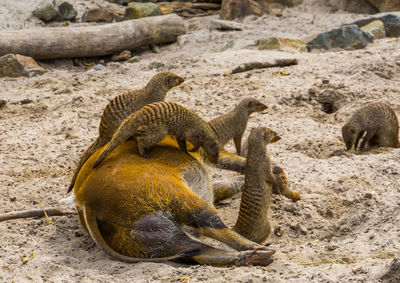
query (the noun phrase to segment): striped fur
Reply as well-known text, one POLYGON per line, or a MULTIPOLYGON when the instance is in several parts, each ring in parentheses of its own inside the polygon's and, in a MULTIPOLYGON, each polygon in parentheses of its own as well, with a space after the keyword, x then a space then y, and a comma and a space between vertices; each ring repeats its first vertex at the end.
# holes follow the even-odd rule
POLYGON ((120 95, 111 100, 104 110, 99 127, 99 136, 87 149, 82 155, 79 160, 69 187, 68 192, 72 190, 77 176, 80 170, 87 160, 95 151, 109 142, 116 131, 124 119, 144 106, 150 103, 164 100, 167 92, 172 88, 181 84, 184 80, 184 79, 170 72, 162 72, 156 74, 148 83, 144 88, 130 91, 120 95))
POLYGON ((233 139, 238 155, 241 151, 241 141, 242 137, 247 125, 249 115, 255 112, 259 112, 267 109, 267 106, 255 99, 251 98, 245 98, 231 111, 209 121, 209 125, 214 132, 219 143, 222 148, 229 140, 233 139))
POLYGON ((342 135, 348 151, 354 146, 355 149, 363 150, 367 144, 371 146, 392 147, 396 148, 400 147, 399 138, 399 128, 398 119, 393 109, 387 103, 373 102, 375 103, 370 103, 356 111, 350 118, 342 128, 342 135), (360 145, 359 145, 360 139, 361 141, 360 145))
POLYGON ((277 136, 275 132, 267 128, 260 127, 252 129, 249 138, 249 146, 245 169, 245 179, 238 218, 233 230, 247 238, 258 243, 262 243, 266 240, 270 233, 271 227, 268 216, 272 200, 272 189, 276 181, 272 169, 272 165, 266 150, 266 145, 272 141, 277 136))
POLYGON ((168 135, 175 136, 182 151, 187 152, 186 145, 186 140, 190 141, 194 147, 191 151, 197 151, 201 145, 211 161, 215 163, 218 158, 218 143, 216 142, 214 134, 206 122, 195 113, 178 104, 165 102, 158 102, 147 105, 135 113, 127 117, 123 122, 94 164, 95 168, 119 145, 131 137, 136 139, 138 151, 141 156, 149 158, 148 150, 168 135))

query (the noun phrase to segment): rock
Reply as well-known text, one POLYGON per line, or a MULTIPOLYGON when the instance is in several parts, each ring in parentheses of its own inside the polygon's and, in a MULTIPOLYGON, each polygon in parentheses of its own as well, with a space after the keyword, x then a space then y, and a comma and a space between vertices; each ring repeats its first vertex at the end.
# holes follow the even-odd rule
POLYGON ((106 0, 109 2, 118 4, 122 5, 126 5, 131 2, 133 1, 131 0, 106 0))
POLYGON ((392 14, 388 14, 379 18, 379 20, 380 20, 384 23, 385 27, 386 36, 391 37, 400 37, 400 17, 392 14))
POLYGON ((97 71, 102 69, 106 67, 105 66, 101 64, 98 64, 94 66, 93 65, 92 70, 96 70, 97 71))
POLYGON ((101 7, 102 8, 97 8, 89 10, 83 15, 82 20, 82 21, 89 22, 105 22, 110 23, 116 21, 120 21, 121 17, 113 12, 113 10, 101 7))
POLYGON ((392 14, 387 14, 387 15, 380 17, 373 17, 356 21, 357 22, 351 23, 360 27, 364 26, 374 21, 378 20, 382 21, 385 27, 385 32, 387 37, 400 37, 400 17, 392 14))
POLYGON ((46 22, 53 21, 63 21, 65 20, 72 21, 76 18, 77 12, 73 8, 71 4, 65 1, 59 0, 43 0, 37 7, 33 12, 33 15, 41 19, 46 22))
POLYGON ((76 16, 77 16, 77 12, 73 7, 71 4, 66 1, 59 0, 55 0, 55 5, 59 12, 60 16, 58 16, 54 19, 57 21, 71 21, 75 20, 76 16))
POLYGON ((17 54, 6 54, 0 58, 0 77, 12 77, 25 76, 29 76, 46 73, 46 70, 39 66, 33 58, 17 54))
POLYGON ((278 1, 273 1, 276 2, 277 2, 289 7, 293 7, 298 5, 302 3, 304 1, 302 0, 282 0, 278 1))
POLYGON ((112 56, 111 61, 117 62, 120 61, 126 61, 130 59, 131 59, 132 56, 130 51, 129 50, 125 50, 116 55, 112 56))
POLYGON ((257 45, 259 50, 271 50, 271 49, 288 52, 305 52, 307 51, 307 47, 305 42, 297 39, 290 39, 275 37, 270 37, 268 38, 260 39, 256 41, 256 47, 257 45))
POLYGON ((345 1, 345 7, 343 10, 347 11, 351 13, 352 13, 373 14, 378 12, 378 9, 374 6, 367 0, 349 0, 345 1))
POLYGON ((127 7, 125 11, 125 19, 135 19, 149 16, 153 16, 162 15, 162 13, 159 7, 155 4, 150 2, 146 3, 130 2, 127 7))
POLYGON ((383 12, 400 11, 400 1, 398 0, 368 0, 371 4, 377 8, 381 13, 383 12))
POLYGON ((46 22, 48 22, 54 19, 59 16, 61 16, 58 10, 54 4, 53 5, 53 0, 45 0, 41 2, 33 12, 33 15, 46 22))
POLYGON ((379 20, 376 20, 366 25, 361 27, 360 29, 365 32, 368 32, 374 35, 375 38, 383 38, 386 36, 384 23, 383 22, 379 20))
POLYGON ((242 30, 243 28, 243 24, 231 21, 229 21, 213 19, 210 24, 210 29, 213 30, 229 31, 238 30, 242 30))
POLYGON ((315 49, 323 49, 327 50, 334 49, 339 49, 352 50, 364 48, 367 44, 373 41, 374 36, 361 30, 357 25, 348 25, 326 32, 322 33, 306 44, 309 52, 315 49))
POLYGON ((264 13, 259 5, 256 1, 252 0, 247 1, 241 0, 223 0, 221 5, 220 18, 224 20, 231 20, 239 18, 239 19, 251 14, 258 16, 262 16, 264 13))

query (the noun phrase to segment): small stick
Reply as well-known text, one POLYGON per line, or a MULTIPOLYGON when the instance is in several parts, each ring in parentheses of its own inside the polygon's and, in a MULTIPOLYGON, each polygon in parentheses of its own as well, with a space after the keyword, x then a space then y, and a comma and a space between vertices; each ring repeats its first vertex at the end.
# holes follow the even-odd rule
POLYGON ((1 222, 14 219, 26 218, 37 217, 42 217, 46 215, 51 216, 63 216, 67 215, 76 214, 76 212, 72 211, 66 211, 53 208, 49 209, 45 209, 45 210, 41 209, 27 210, 10 212, 8 213, 0 214, 0 222, 1 222))

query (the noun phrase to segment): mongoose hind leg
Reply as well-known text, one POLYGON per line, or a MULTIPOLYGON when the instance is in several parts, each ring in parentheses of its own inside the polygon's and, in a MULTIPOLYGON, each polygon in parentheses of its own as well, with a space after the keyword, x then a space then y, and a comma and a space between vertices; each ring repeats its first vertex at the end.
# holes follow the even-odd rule
POLYGON ((234 140, 235 147, 238 155, 241 155, 241 142, 243 133, 241 133, 239 134, 234 136, 233 140, 234 140))
POLYGON ((375 136, 376 132, 377 131, 371 130, 367 130, 367 132, 366 133, 362 139, 359 149, 360 151, 364 150, 364 149, 368 142, 369 145, 370 140, 375 136))
POLYGON ((150 158, 149 151, 149 149, 155 145, 163 139, 168 135, 168 131, 166 127, 159 125, 161 126, 155 126, 153 127, 143 126, 139 128, 135 135, 136 139, 137 147, 139 155, 145 158, 150 158))

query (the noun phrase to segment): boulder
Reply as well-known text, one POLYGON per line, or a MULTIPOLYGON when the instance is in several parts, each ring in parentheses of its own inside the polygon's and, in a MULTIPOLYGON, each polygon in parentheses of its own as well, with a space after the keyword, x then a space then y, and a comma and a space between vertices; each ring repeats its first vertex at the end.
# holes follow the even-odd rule
POLYGON ((32 14, 37 17, 46 22, 55 21, 72 21, 76 19, 77 13, 74 9, 72 5, 66 1, 58 0, 43 0, 37 7, 32 14))
POLYGON ((105 22, 110 23, 116 21, 120 21, 121 17, 113 12, 113 10, 101 7, 102 8, 97 8, 89 10, 83 15, 82 20, 82 21, 89 22, 105 22))
POLYGON ((386 36, 384 23, 383 22, 379 20, 376 20, 366 25, 361 27, 360 29, 365 32, 369 32, 369 33, 373 34, 376 39, 380 38, 384 38, 386 36))
POLYGON ((56 8, 58 9, 60 15, 58 17, 57 16, 55 20, 62 21, 71 21, 75 20, 76 16, 77 16, 77 12, 69 2, 60 0, 56 0, 55 3, 56 8))
POLYGON ((387 37, 400 37, 400 17, 392 14, 387 14, 387 15, 380 17, 375 17, 359 20, 351 24, 354 24, 360 27, 364 26, 374 21, 378 20, 382 21, 385 27, 385 32, 387 37))
POLYGON ((363 31, 356 25, 348 25, 326 32, 317 35, 314 39, 307 43, 307 48, 309 52, 315 49, 326 49, 324 50, 339 49, 352 50, 364 48, 367 44, 373 41, 374 37, 372 34, 363 31))
POLYGON ((383 12, 400 11, 400 1, 398 0, 368 0, 371 4, 379 10, 379 12, 383 12))
POLYGON ((222 0, 221 8, 220 13, 220 18, 224 20, 228 20, 241 19, 248 15, 252 15, 261 16, 265 13, 267 13, 270 5, 269 1, 265 0, 222 0))
POLYGON ((0 58, 0 77, 11 77, 26 76, 30 76, 38 74, 42 74, 46 72, 46 70, 39 66, 33 58, 17 54, 6 54, 0 58))
POLYGON ((53 2, 53 0, 45 0, 39 3, 39 4, 33 12, 32 14, 42 20, 46 22, 48 22, 54 19, 59 16, 60 16, 60 14, 53 2))
POLYGON ((159 7, 155 4, 150 2, 148 3, 130 2, 127 7, 125 11, 125 19, 136 19, 144 17, 162 15, 162 12, 159 7))
POLYGON ((257 46, 259 50, 276 50, 288 52, 306 52, 307 50, 306 42, 296 39, 291 39, 275 37, 268 37, 270 38, 265 38, 257 40, 256 42, 256 46, 257 46))

